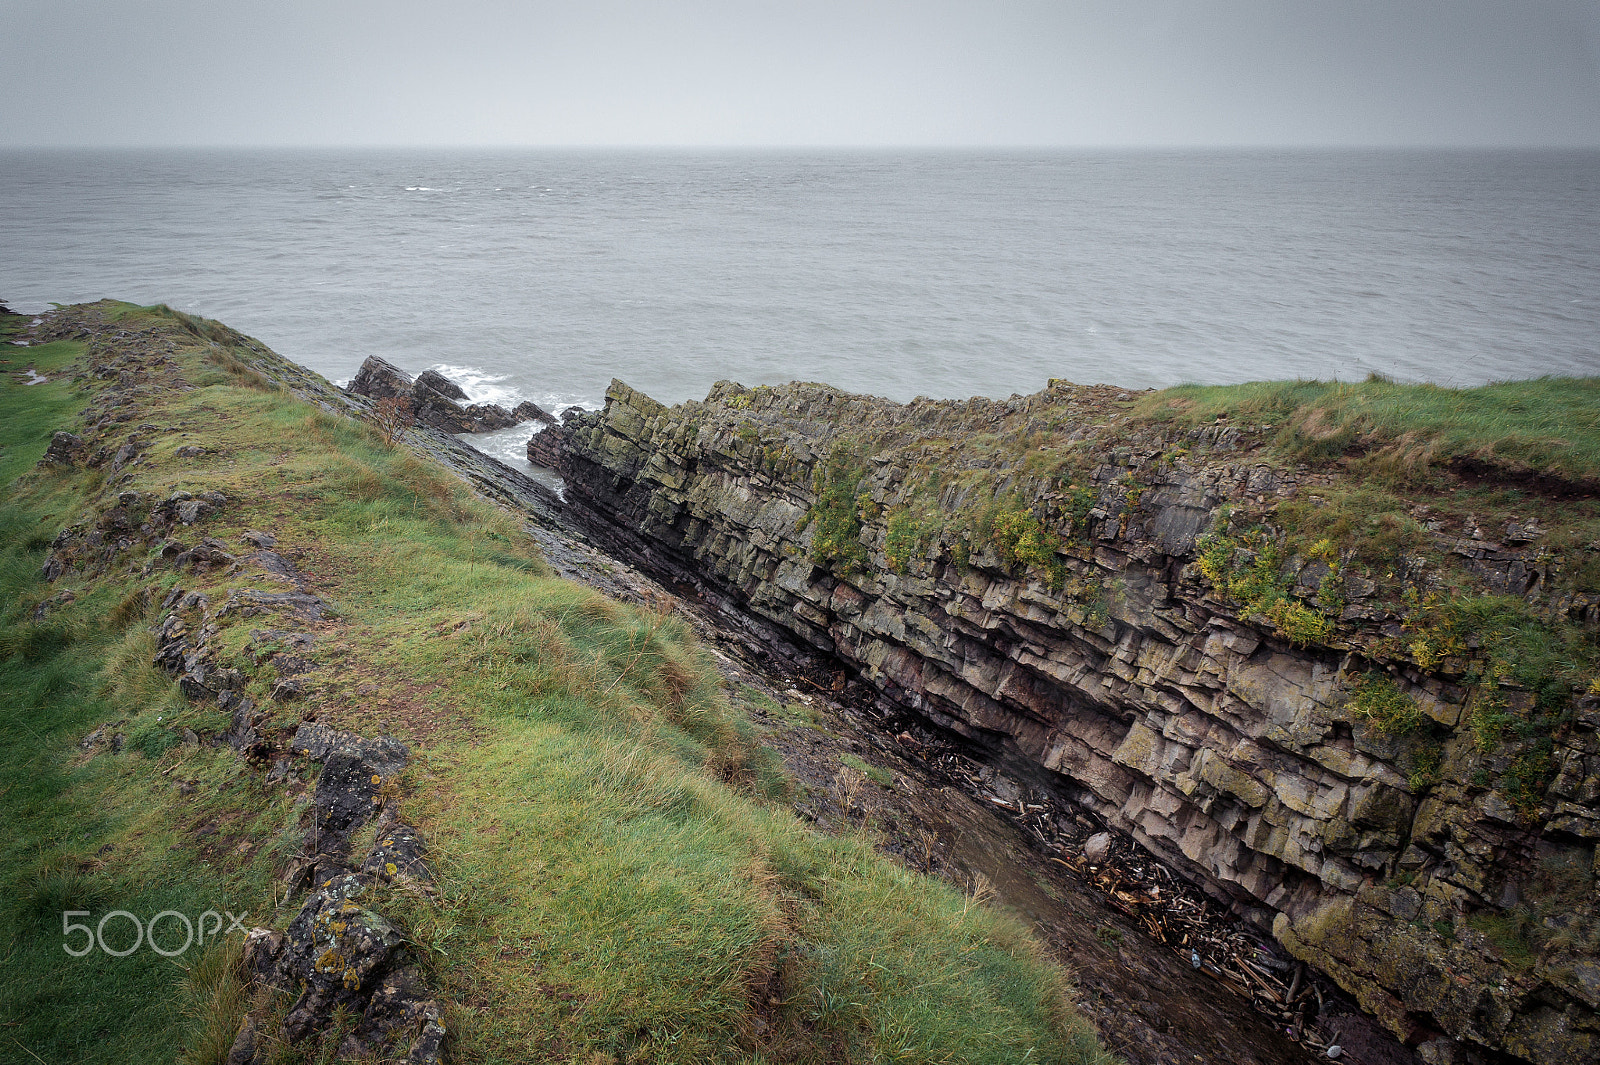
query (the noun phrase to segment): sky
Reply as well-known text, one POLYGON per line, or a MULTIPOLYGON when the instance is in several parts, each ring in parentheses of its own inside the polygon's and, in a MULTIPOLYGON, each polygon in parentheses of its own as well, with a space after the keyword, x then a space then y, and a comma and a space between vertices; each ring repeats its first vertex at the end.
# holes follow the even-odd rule
POLYGON ((680 0, 0 0, 0 146, 1053 146, 1076 147, 1321 145, 1600 146, 1600 0, 680 0))

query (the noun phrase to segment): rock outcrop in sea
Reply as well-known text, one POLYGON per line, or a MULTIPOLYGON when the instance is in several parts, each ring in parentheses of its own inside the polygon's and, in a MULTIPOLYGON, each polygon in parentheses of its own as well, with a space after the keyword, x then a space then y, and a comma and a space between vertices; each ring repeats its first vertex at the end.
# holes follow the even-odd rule
POLYGON ((484 432, 507 428, 532 420, 553 425, 555 418, 530 401, 524 401, 512 410, 493 404, 470 404, 465 390, 435 370, 428 370, 414 378, 378 356, 368 356, 348 386, 347 392, 379 401, 390 400, 405 402, 410 407, 401 415, 448 433, 456 434, 484 432))
MULTIPOLYGON (((1337 466, 1292 464, 1270 450, 1271 425, 1190 425, 1134 416, 1136 395, 1056 382, 1036 396, 899 404, 810 384, 751 389, 720 382, 705 401, 667 407, 616 381, 601 412, 575 413, 536 437, 529 453, 564 476, 567 496, 615 549, 773 624, 846 665, 886 698, 987 748, 1010 769, 1078 801, 1333 979, 1428 1062, 1518 1060, 1546 1065, 1600 1060, 1600 866, 1600 689, 1552 675, 1529 681, 1509 627, 1461 622, 1494 608, 1560 625, 1593 642, 1600 597, 1572 583, 1583 562, 1540 545, 1577 487, 1525 478, 1529 506, 1495 521, 1432 515, 1424 492, 1395 520, 1378 513, 1348 539, 1297 539, 1294 526, 1351 488, 1337 466), (1376 552, 1372 544, 1400 519, 1413 538, 1376 552)), ((1442 472, 1469 487, 1516 478, 1481 465, 1442 472)))

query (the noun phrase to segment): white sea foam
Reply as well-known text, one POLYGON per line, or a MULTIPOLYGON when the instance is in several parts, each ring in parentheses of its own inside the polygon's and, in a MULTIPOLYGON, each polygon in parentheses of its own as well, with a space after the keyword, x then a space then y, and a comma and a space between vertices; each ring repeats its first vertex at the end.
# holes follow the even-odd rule
POLYGON ((539 481, 559 493, 563 490, 563 483, 560 477, 552 471, 530 464, 527 458, 527 444, 536 431, 542 431, 544 427, 538 423, 524 423, 518 426, 492 432, 460 435, 458 439, 482 452, 539 481))
POLYGON ((497 374, 478 367, 441 363, 437 363, 428 368, 436 371, 462 387, 471 403, 492 403, 511 408, 526 398, 518 389, 500 385, 511 375, 502 373, 497 374))
POLYGON ((604 404, 591 398, 560 391, 530 391, 510 382, 514 375, 510 373, 497 373, 481 367, 440 362, 428 367, 461 386, 467 394, 469 403, 493 403, 509 409, 526 400, 530 400, 551 414, 559 416, 562 411, 573 405, 586 410, 599 410, 604 404))

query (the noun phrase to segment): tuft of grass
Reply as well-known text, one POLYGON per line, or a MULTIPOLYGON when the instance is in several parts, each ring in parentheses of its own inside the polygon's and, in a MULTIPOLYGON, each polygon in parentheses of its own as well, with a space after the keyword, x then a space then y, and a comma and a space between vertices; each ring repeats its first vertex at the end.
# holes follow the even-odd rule
POLYGON ((242 943, 225 939, 206 949, 187 970, 179 985, 185 1001, 183 1011, 192 1026, 185 1039, 177 1060, 180 1065, 224 1065, 241 1023, 250 1006, 250 995, 240 975, 242 943))
POLYGON ((1373 566, 1392 570, 1399 560, 1420 550, 1430 542, 1427 530, 1407 512, 1409 504, 1401 496, 1379 484, 1358 481, 1321 487, 1278 504, 1278 516, 1304 540, 1324 541, 1347 549, 1351 555, 1373 566))
POLYGON ((1417 704, 1407 696, 1388 678, 1379 674, 1368 674, 1351 692, 1347 706, 1357 718, 1367 722, 1386 734, 1398 736, 1407 736, 1425 727, 1430 720, 1417 704))
POLYGON ((894 773, 881 767, 871 765, 853 754, 846 754, 840 757, 843 764, 856 770, 870 780, 882 787, 888 788, 894 785, 894 773))

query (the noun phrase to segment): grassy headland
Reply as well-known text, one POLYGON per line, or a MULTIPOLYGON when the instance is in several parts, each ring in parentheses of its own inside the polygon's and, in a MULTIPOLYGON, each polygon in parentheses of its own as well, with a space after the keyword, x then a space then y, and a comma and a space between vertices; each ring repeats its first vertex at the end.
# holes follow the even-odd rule
MULTIPOLYGON (((12 348, 0 400, 4 609, 0 624, 0 868, 0 1048, 20 1060, 219 1062, 247 1008, 281 1017, 288 998, 250 997, 234 972, 238 935, 167 957, 142 946, 125 956, 64 953, 63 912, 93 926, 118 909, 145 921, 163 911, 225 910, 281 929, 299 908, 274 877, 301 843, 313 774, 302 762, 276 782, 229 747, 208 742, 229 723, 215 705, 191 702, 150 665, 160 605, 176 587, 223 604, 230 589, 273 586, 247 566, 174 571, 139 529, 153 504, 178 492, 222 492, 227 502, 176 537, 212 537, 237 556, 246 531, 267 531, 333 614, 300 626, 314 639, 286 689, 272 622, 215 614, 222 660, 247 677, 245 692, 269 713, 259 730, 281 739, 304 719, 403 740, 414 752, 401 784, 403 812, 427 840, 437 892, 385 888, 384 911, 399 918, 446 1003, 454 1060, 481 1062, 729 1061, 1092 1062, 1107 1060, 1071 1006, 1065 980, 1019 923, 879 858, 867 837, 827 838, 806 829, 780 801, 786 785, 686 627, 669 615, 634 609, 547 574, 516 518, 370 429, 295 398, 249 368, 264 349, 222 327, 159 308, 103 303, 67 312, 87 327, 82 339, 12 348), (56 429, 82 433, 90 451, 140 437, 130 460, 35 468, 56 429), (76 528, 90 537, 53 584, 41 575, 58 531, 76 528), (24 385, 24 366, 50 379, 24 385)), ((331 1061, 340 1031, 293 1046, 273 1044, 273 1061, 331 1061)), ((114 951, 134 941, 120 916, 101 930, 114 951)))

